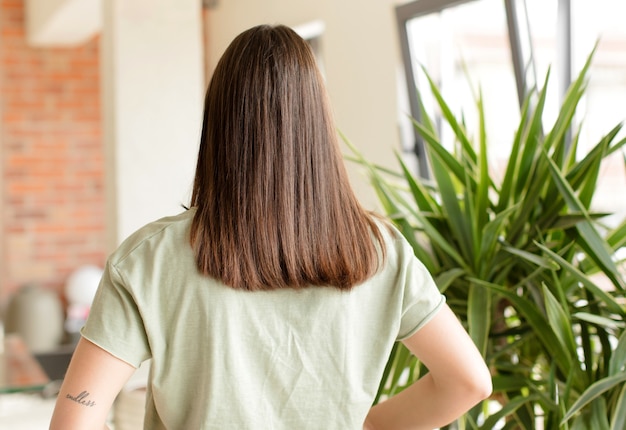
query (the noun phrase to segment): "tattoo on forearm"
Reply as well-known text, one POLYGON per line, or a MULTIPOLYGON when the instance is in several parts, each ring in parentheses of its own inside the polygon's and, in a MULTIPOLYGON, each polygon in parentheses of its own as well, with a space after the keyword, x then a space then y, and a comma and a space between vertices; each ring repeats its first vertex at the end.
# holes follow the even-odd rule
POLYGON ((86 400, 86 399, 90 394, 90 393, 86 391, 82 391, 81 393, 75 396, 70 395, 72 394, 67 394, 66 397, 68 399, 75 402, 88 407, 92 407, 96 405, 95 401, 90 400, 86 400))

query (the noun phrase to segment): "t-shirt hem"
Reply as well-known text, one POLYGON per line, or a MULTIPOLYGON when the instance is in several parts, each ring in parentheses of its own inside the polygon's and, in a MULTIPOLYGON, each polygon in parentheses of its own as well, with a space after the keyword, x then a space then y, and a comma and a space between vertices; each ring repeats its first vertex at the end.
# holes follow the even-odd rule
POLYGON ((397 341, 401 341, 406 339, 410 337, 420 330, 424 326, 434 317, 443 306, 446 302, 446 298, 442 294, 439 303, 422 319, 420 321, 415 327, 404 335, 398 336, 397 341))
POLYGON ((130 365, 136 369, 140 368, 141 362, 137 363, 124 358, 110 349, 104 346, 99 342, 95 340, 85 333, 84 327, 80 332, 82 337, 108 353, 114 357, 130 365))

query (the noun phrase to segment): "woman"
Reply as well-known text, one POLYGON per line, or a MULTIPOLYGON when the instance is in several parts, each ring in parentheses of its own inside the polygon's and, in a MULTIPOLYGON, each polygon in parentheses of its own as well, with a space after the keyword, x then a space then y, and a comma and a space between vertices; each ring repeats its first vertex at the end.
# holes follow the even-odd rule
POLYGON ((344 169, 322 79, 308 45, 287 26, 257 26, 242 33, 230 45, 219 62, 206 95, 204 121, 190 210, 152 223, 133 234, 111 256, 59 395, 52 421, 51 429, 101 429, 117 393, 141 362, 152 358, 144 426, 149 429, 430 429, 449 423, 491 393, 490 375, 479 353, 406 241, 395 229, 363 210, 351 190, 344 169), (400 339, 431 371, 401 394, 371 408, 388 355, 395 341, 400 339))

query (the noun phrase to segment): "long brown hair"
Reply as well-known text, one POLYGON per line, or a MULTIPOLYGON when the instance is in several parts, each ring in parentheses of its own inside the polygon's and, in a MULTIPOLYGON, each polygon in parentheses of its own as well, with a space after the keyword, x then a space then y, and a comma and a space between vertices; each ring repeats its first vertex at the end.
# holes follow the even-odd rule
POLYGON ((203 126, 191 203, 196 209, 191 229, 191 241, 200 271, 238 289, 253 290, 315 286, 332 286, 348 290, 374 274, 385 252, 379 254, 376 243, 382 244, 381 235, 371 215, 360 206, 350 186, 338 145, 337 133, 331 115, 324 84, 308 44, 290 28, 283 26, 257 26, 242 33, 234 39, 218 63, 206 94, 203 126))

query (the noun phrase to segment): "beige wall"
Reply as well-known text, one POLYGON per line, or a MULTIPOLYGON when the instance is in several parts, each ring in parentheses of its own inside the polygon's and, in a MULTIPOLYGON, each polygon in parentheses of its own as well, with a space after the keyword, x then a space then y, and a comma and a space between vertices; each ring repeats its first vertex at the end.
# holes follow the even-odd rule
MULTIPOLYGON (((322 60, 338 128, 371 160, 390 166, 396 166, 393 151, 399 147, 397 92, 396 79, 400 65, 400 58, 394 14, 394 3, 388 0, 314 0, 219 0, 216 7, 210 10, 208 16, 208 62, 210 70, 214 67, 222 53, 233 38, 242 31, 257 24, 284 24, 294 27, 319 20, 324 23, 325 30, 321 39, 322 60)), ((348 168, 357 194, 367 208, 374 209, 377 201, 360 169, 348 161, 348 168)))
POLYGON ((202 120, 202 95, 204 90, 201 3, 197 0, 109 0, 104 3, 101 57, 104 137, 107 150, 107 225, 110 251, 142 225, 161 217, 182 212, 181 205, 189 203, 202 120))

